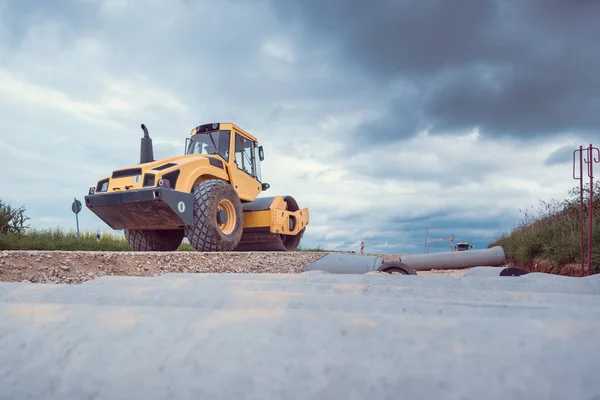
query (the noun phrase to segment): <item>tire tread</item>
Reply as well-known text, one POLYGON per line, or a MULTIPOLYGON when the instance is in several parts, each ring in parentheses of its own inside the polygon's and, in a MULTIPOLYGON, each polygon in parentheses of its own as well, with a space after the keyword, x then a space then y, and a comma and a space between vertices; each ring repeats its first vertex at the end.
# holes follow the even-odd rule
POLYGON ((194 225, 186 226, 186 235, 192 246, 198 251, 205 252, 228 251, 234 250, 241 238, 243 223, 243 212, 238 195, 228 182, 220 180, 213 179, 202 182, 194 188, 192 192, 194 196, 194 225), (230 189, 235 194, 232 199, 238 216, 240 220, 240 228, 232 234, 228 240, 221 237, 216 226, 216 216, 210 212, 214 202, 218 202, 213 193, 221 188, 230 189))

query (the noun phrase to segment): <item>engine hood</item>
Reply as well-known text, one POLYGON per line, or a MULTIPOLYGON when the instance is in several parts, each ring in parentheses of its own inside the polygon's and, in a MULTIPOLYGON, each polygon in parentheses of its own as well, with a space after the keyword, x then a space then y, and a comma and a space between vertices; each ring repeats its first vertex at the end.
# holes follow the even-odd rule
POLYGON ((169 179, 172 188, 175 188, 178 180, 180 180, 181 174, 191 173, 199 168, 217 168, 224 172, 224 162, 219 156, 211 155, 190 154, 165 158, 151 162, 131 165, 112 171, 111 175, 99 181, 96 186, 95 191, 97 193, 139 189, 157 186, 159 179, 169 179))

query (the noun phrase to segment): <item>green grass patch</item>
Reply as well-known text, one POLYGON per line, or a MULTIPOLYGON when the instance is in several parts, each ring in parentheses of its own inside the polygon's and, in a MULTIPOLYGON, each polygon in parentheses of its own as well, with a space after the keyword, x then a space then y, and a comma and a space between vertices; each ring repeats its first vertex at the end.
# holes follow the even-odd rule
MULTIPOLYGON (((98 240, 96 232, 83 231, 80 235, 82 237, 79 239, 75 230, 68 231, 58 228, 52 229, 26 229, 18 233, 14 232, 0 234, 0 250, 34 250, 57 251, 133 251, 130 247, 122 234, 106 233, 102 233, 98 240)), ((196 251, 188 242, 184 241, 176 251, 196 251)), ((316 248, 305 248, 299 247, 297 251, 308 252, 328 252, 319 246, 316 248)))
MULTIPOLYGON (((0 250, 34 250, 57 251, 132 251, 123 235, 119 235, 111 233, 102 233, 98 239, 95 232, 82 231, 79 239, 75 231, 65 231, 59 228, 53 229, 29 229, 19 234, 15 233, 0 234, 0 250)), ((195 251, 189 243, 184 242, 179 246, 178 251, 195 251)))
POLYGON ((11 233, 0 235, 0 249, 5 250, 62 250, 73 251, 77 250, 92 251, 129 251, 131 250, 123 237, 108 233, 101 234, 99 240, 94 232, 81 232, 81 239, 78 239, 76 231, 65 231, 59 228, 41 230, 35 229, 31 229, 19 234, 11 233))
MULTIPOLYGON (((487 248, 498 245, 503 247, 508 260, 520 266, 529 267, 538 259, 546 260, 555 265, 562 266, 569 264, 579 264, 581 259, 580 254, 580 229, 579 188, 569 191, 570 197, 562 201, 540 202, 538 206, 524 211, 524 218, 511 232, 502 234, 493 242, 489 244, 487 248)), ((593 211, 592 273, 600 273, 600 182, 596 182, 593 211)), ((585 220, 584 225, 585 260, 587 263, 587 243, 589 231, 588 226, 589 202, 584 205, 585 220)), ((589 184, 584 190, 584 198, 589 200, 589 184)))

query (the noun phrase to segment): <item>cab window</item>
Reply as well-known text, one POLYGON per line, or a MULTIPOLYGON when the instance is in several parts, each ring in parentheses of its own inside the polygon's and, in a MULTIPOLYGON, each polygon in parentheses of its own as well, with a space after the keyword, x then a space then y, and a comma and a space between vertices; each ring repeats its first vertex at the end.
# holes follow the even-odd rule
POLYGON ((225 161, 229 162, 229 149, 230 131, 220 130, 222 131, 217 131, 197 134, 193 135, 187 149, 186 154, 206 154, 210 155, 215 154, 219 154, 225 161))
POLYGON ((235 162, 238 168, 239 169, 254 177, 256 176, 255 172, 254 163, 254 143, 247 139, 236 133, 235 140, 235 162))

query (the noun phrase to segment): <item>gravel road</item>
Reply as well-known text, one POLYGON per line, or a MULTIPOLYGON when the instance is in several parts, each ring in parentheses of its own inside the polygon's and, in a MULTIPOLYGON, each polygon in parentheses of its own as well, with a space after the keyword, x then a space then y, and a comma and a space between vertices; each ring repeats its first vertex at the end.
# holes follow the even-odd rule
MULTIPOLYGON (((180 272, 193 273, 296 273, 306 266, 329 253, 323 252, 241 252, 219 253, 179 252, 151 252, 147 253, 137 252, 59 251, 0 251, 0 281, 43 283, 79 283, 93 279, 98 276, 111 275, 134 276, 155 276, 167 273, 175 273, 180 272)), ((441 273, 445 274, 462 275, 464 270, 418 272, 421 274, 441 273)), ((398 260, 399 255, 380 255, 385 261, 398 260)))

